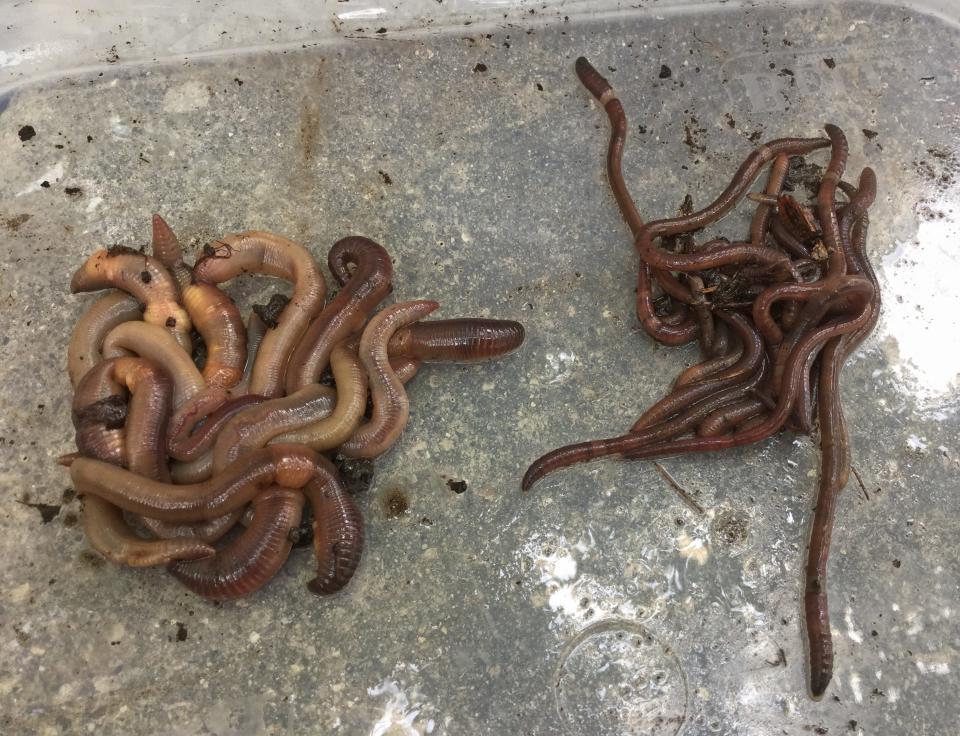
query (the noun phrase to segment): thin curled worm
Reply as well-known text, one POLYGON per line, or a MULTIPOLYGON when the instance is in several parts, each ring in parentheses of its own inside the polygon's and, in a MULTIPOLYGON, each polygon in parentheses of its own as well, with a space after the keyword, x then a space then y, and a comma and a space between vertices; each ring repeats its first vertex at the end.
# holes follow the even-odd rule
POLYGON ((304 499, 300 491, 274 487, 261 492, 252 501, 253 517, 248 527, 234 540, 208 558, 194 561, 173 563, 168 568, 171 575, 193 592, 207 599, 221 601, 243 597, 258 590, 274 577, 289 555, 291 549, 290 532, 299 525, 304 499))
POLYGON ((336 401, 332 412, 309 423, 303 424, 276 437, 276 442, 300 443, 319 451, 336 448, 353 434, 362 419, 367 403, 367 392, 368 382, 366 372, 361 364, 355 348, 340 342, 334 349, 331 355, 331 364, 336 390, 336 401))
POLYGON ((249 452, 241 457, 222 472, 205 482, 186 485, 176 485, 154 481, 100 461, 83 458, 75 459, 70 466, 71 478, 78 493, 93 493, 127 511, 167 521, 188 522, 214 519, 241 508, 265 487, 274 484, 296 489, 301 488, 312 476, 316 453, 308 448, 295 445, 275 445, 249 452))
POLYGON ((77 322, 67 347, 67 367, 72 387, 76 388, 85 374, 103 359, 101 351, 104 338, 113 328, 122 323, 142 319, 142 306, 136 299, 125 292, 117 290, 108 293, 97 299, 84 313, 77 322))
POLYGON ((147 323, 168 329, 182 349, 189 350, 191 322, 189 317, 179 302, 177 284, 162 263, 155 258, 123 249, 97 250, 74 274, 70 285, 71 293, 94 291, 114 287, 129 293, 145 305, 143 318, 147 323))
POLYGON ((254 365, 249 387, 249 392, 273 398, 282 394, 285 374, 290 356, 310 322, 323 308, 326 286, 322 275, 309 252, 302 246, 282 236, 260 231, 249 231, 224 237, 207 251, 194 267, 195 281, 217 284, 227 281, 243 273, 259 273, 292 281, 294 286, 291 300, 278 318, 276 327, 268 331, 264 337, 254 365))
POLYGON ((360 343, 359 356, 368 376, 373 406, 371 419, 360 426, 340 448, 340 453, 347 457, 377 457, 394 444, 404 429, 409 416, 409 401, 402 383, 391 368, 388 352, 388 342, 397 329, 424 317, 440 307, 436 301, 421 300, 391 305, 374 316, 364 330, 360 343))
POLYGON ((523 326, 516 321, 491 319, 458 318, 454 319, 422 321, 400 329, 391 337, 388 348, 390 355, 401 355, 425 361, 451 361, 466 362, 479 361, 503 356, 517 349, 522 345, 525 335, 523 326))
MULTIPOLYGON (((266 401, 237 414, 223 428, 217 437, 213 451, 213 473, 220 472, 244 453, 264 446, 271 440, 291 429, 302 427, 329 415, 337 406, 334 398, 337 394, 329 387, 318 384, 311 384, 288 396, 266 401)), ((278 439, 277 444, 285 443, 284 439, 278 439)))
POLYGON ((327 365, 335 345, 351 334, 361 329, 372 311, 392 290, 393 267, 389 254, 382 246, 365 237, 351 236, 337 241, 328 253, 328 264, 337 278, 347 273, 349 264, 356 267, 338 293, 311 323, 291 356, 286 379, 286 392, 291 393, 308 384, 317 381, 327 365))
POLYGON ((322 595, 334 593, 347 585, 358 567, 362 554, 364 538, 364 527, 362 517, 340 480, 337 470, 327 458, 319 455, 314 478, 303 488, 313 509, 314 548, 317 570, 316 577, 306 585, 313 594, 322 595))
POLYGON ((226 423, 239 412, 244 411, 248 408, 266 401, 265 397, 249 394, 244 394, 230 399, 216 410, 205 418, 202 425, 180 441, 176 443, 171 442, 172 447, 183 461, 189 461, 212 449, 217 438, 226 423))
MULTIPOLYGON (((608 148, 607 165, 608 180, 619 209, 631 232, 635 237, 643 225, 643 221, 629 192, 622 174, 622 157, 627 131, 627 123, 625 111, 611 86, 584 57, 579 57, 575 63, 576 72, 583 85, 605 108, 611 127, 611 135, 608 148)), ((637 309, 638 317, 647 334, 665 344, 678 345, 688 343, 696 337, 698 326, 685 311, 681 311, 679 323, 671 324, 664 322, 657 314, 653 306, 650 271, 646 265, 641 263, 638 274, 637 309)), ((692 296, 668 271, 657 271, 658 282, 668 286, 674 296, 682 301, 692 301, 692 296)))

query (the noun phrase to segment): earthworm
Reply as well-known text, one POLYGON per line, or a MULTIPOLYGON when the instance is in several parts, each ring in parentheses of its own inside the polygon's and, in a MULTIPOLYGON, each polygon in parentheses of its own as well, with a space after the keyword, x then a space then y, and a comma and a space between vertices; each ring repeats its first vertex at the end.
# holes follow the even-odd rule
POLYGON ((179 303, 177 285, 168 270, 155 258, 125 248, 116 248, 109 250, 97 250, 75 273, 70 283, 71 293, 94 291, 114 287, 129 293, 145 305, 143 318, 147 323, 167 328, 183 349, 189 350, 191 322, 186 312, 179 303))
POLYGON ((77 322, 68 345, 67 354, 67 366, 71 384, 75 389, 87 371, 102 360, 101 348, 106 334, 121 323, 141 319, 143 315, 140 303, 125 292, 116 290, 99 297, 84 313, 77 322))
POLYGON ((192 560, 211 556, 215 552, 214 548, 200 540, 189 538, 147 540, 137 536, 130 528, 119 509, 96 495, 86 495, 83 499, 83 518, 85 535, 91 546, 104 557, 113 562, 134 567, 142 567, 166 564, 174 560, 192 560))
POLYGON ((290 488, 301 488, 311 477, 316 454, 307 448, 296 445, 276 445, 248 452, 210 480, 195 484, 175 485, 151 480, 106 463, 81 457, 70 465, 71 478, 78 493, 94 494, 125 510, 141 515, 168 521, 191 521, 210 520, 241 508, 266 486, 275 484, 290 488))
POLYGON ((503 356, 519 348, 524 340, 524 327, 517 322, 506 320, 458 318, 456 319, 422 321, 400 329, 391 337, 388 348, 390 354, 411 357, 427 362, 436 361, 448 361, 471 362, 503 356))
POLYGON ((314 476, 304 489, 314 512, 313 537, 317 571, 316 577, 307 584, 309 590, 318 595, 334 593, 347 585, 359 565, 363 549, 364 531, 362 517, 341 483, 337 470, 327 458, 319 455, 314 476))
POLYGON ((351 236, 337 241, 328 254, 330 269, 338 279, 348 272, 348 267, 352 264, 355 268, 338 293, 311 323, 291 356, 286 379, 286 389, 289 394, 318 379, 328 362, 335 345, 352 333, 361 329, 372 311, 391 291, 393 268, 389 254, 382 246, 365 237, 351 236))
POLYGON ((125 439, 125 465, 131 472, 150 478, 167 481, 169 475, 166 463, 166 425, 169 414, 172 390, 172 382, 165 373, 145 360, 137 358, 118 358, 108 361, 115 380, 130 391, 130 401, 124 429, 125 439))
POLYGON ((423 300, 391 305, 375 315, 364 330, 360 343, 359 357, 368 375, 373 405, 371 419, 360 426, 340 448, 340 453, 347 457, 375 457, 386 451, 400 437, 409 415, 409 401, 403 385, 391 368, 388 355, 388 342, 397 329, 424 317, 439 307, 438 302, 423 300))
POLYGON ((831 156, 826 170, 823 175, 817 194, 818 214, 821 226, 824 244, 827 248, 829 260, 828 275, 846 274, 846 260, 843 249, 836 212, 833 205, 837 185, 843 174, 848 153, 848 146, 844 133, 836 126, 831 124, 824 127, 831 141, 831 156))
POLYGON ((185 461, 194 459, 205 452, 211 450, 225 424, 238 413, 252 406, 265 402, 265 397, 249 394, 245 394, 230 399, 216 410, 205 418, 202 425, 191 434, 177 442, 171 441, 171 450, 176 451, 177 455, 185 461))
POLYGON ((247 347, 247 354, 241 379, 231 391, 236 395, 241 395, 249 392, 249 384, 253 368, 260 345, 268 327, 261 317, 254 310, 248 317, 246 329, 247 347))
POLYGON ((302 246, 279 235, 260 231, 250 231, 227 236, 205 251, 205 255, 194 265, 194 277, 197 282, 217 284, 227 281, 243 273, 260 273, 290 280, 294 286, 291 300, 280 316, 276 328, 269 330, 263 339, 255 361, 249 387, 249 392, 273 398, 282 394, 285 373, 290 356, 310 322, 323 308, 326 287, 322 274, 308 251, 302 246))
POLYGON ((336 400, 332 413, 328 411, 309 423, 305 423, 276 437, 277 442, 297 443, 304 444, 315 450, 326 450, 336 448, 354 433, 363 417, 367 402, 368 375, 361 364, 356 350, 343 343, 334 347, 330 360, 336 387, 336 400))
POLYGON ((755 398, 745 398, 737 402, 727 405, 704 418, 697 428, 697 437, 709 437, 724 434, 740 425, 744 422, 757 416, 766 409, 765 402, 755 398))
MULTIPOLYGON (((272 439, 290 430, 306 426, 323 418, 340 408, 333 398, 341 395, 329 387, 317 384, 310 384, 291 395, 266 401, 237 414, 223 428, 217 437, 213 453, 213 473, 219 473, 244 453, 264 446, 272 439)), ((362 401, 357 420, 365 407, 365 383, 362 401)))
POLYGON ((192 591, 207 599, 221 601, 246 596, 262 588, 276 573, 287 559, 291 549, 290 532, 299 525, 304 499, 301 491, 271 486, 252 499, 253 515, 251 523, 238 537, 216 552, 214 556, 201 560, 176 562, 167 567, 171 575, 192 591))
MULTIPOLYGON (((754 245, 764 245, 769 222, 773 209, 769 204, 760 204, 755 211, 750 226, 750 242, 754 245)), ((765 193, 774 196, 779 195, 786 179, 789 167, 789 157, 785 155, 780 155, 775 158, 768 177, 765 193)))
POLYGON ((201 373, 208 387, 227 389, 233 387, 242 378, 246 357, 246 332, 238 309, 230 297, 214 285, 203 283, 185 285, 182 290, 183 304, 207 348, 206 361, 201 373))
POLYGON ((152 249, 154 257, 166 267, 174 278, 181 290, 190 285, 192 281, 192 269, 184 262, 182 248, 178 239, 171 227, 159 214, 154 214, 152 218, 152 249))
POLYGON ((164 329, 145 322, 125 322, 113 328, 104 339, 102 351, 105 358, 119 357, 133 353, 161 367, 173 380, 174 387, 173 404, 175 408, 179 408, 189 399, 203 390, 205 386, 205 382, 187 352, 183 351, 169 333, 164 329))
POLYGON ((124 387, 113 376, 111 362, 101 362, 88 371, 78 384, 72 403, 72 417, 75 430, 75 441, 80 455, 94 458, 119 466, 124 466, 126 447, 123 429, 127 419, 128 401, 124 387))
POLYGON ((795 258, 810 258, 810 249, 794 236, 784 222, 782 218, 775 214, 770 217, 770 232, 775 243, 782 249, 795 258))

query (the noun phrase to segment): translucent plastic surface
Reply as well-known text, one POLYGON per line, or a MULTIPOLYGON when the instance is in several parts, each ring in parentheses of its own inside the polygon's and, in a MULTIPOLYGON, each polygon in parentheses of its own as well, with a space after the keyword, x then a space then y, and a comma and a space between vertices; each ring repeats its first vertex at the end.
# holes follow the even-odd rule
MULTIPOLYGON (((372 3, 327 3, 299 18, 298 3, 271 3, 272 19, 224 7, 150 6, 150 18, 106 23, 106 4, 74 13, 55 3, 7 4, 4 20, 19 41, 0 43, 0 303, 4 320, 0 333, 1 622, 0 722, 5 733, 108 733, 579 734, 941 734, 956 728, 957 656, 959 405, 957 362, 960 172, 957 138, 960 32, 944 15, 870 3, 782 5, 645 3, 585 16, 585 3, 431 3, 383 9, 372 3), (354 232, 381 241, 396 258, 395 299, 436 298, 441 316, 491 316, 524 321, 529 343, 510 359, 485 365, 429 367, 411 386, 412 420, 397 448, 376 463, 373 484, 356 497, 369 524, 365 559, 349 589, 328 600, 310 596, 311 552, 298 549, 272 585, 246 601, 216 607, 196 599, 162 571, 131 571, 104 564, 89 551, 77 522, 81 509, 55 456, 72 449, 65 347, 72 325, 91 299, 66 294, 71 271, 97 246, 145 244, 154 210, 195 246, 229 231, 266 227, 306 243, 322 260, 335 239, 354 232), (561 443, 620 433, 696 358, 692 350, 657 347, 638 330, 633 312, 635 256, 604 179, 607 120, 573 75, 573 60, 583 53, 616 85, 631 122, 624 170, 645 217, 672 214, 688 192, 698 204, 713 198, 757 139, 816 134, 826 121, 842 126, 851 140, 851 172, 870 164, 881 182, 868 246, 885 288, 882 323, 845 369, 843 389, 857 474, 841 497, 829 576, 837 670, 823 702, 807 696, 800 579, 818 468, 815 442, 789 435, 717 456, 669 460, 663 465, 705 510, 691 511, 650 464, 608 462, 571 468, 522 496, 518 479, 532 458, 561 443), (408 509, 397 517, 385 499, 400 493, 408 509)), ((275 285, 251 280, 239 288, 245 300, 269 294, 275 285)))

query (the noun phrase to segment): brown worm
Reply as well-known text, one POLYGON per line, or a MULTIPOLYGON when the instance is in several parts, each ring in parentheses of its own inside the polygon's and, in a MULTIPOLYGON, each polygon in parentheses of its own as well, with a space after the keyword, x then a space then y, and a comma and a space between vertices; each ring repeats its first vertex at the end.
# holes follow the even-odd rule
MULTIPOLYGON (((318 384, 311 384, 289 396, 266 401, 239 413, 226 423, 216 439, 213 452, 213 473, 220 472, 244 453, 265 446, 271 439, 278 438, 276 444, 286 443, 280 436, 289 430, 305 426, 329 415, 335 408, 334 397, 338 395, 329 387, 318 384)), ((365 390, 363 400, 365 406, 365 390)))
POLYGON ((91 457, 122 467, 125 463, 126 446, 123 429, 127 419, 128 401, 124 387, 113 376, 111 362, 105 361, 93 366, 79 383, 73 399, 72 416, 75 429, 75 442, 81 456, 91 457))
POLYGON ((142 317, 147 323, 167 329, 185 350, 190 350, 190 332, 192 325, 189 317, 178 301, 178 290, 176 282, 161 262, 152 257, 125 249, 97 250, 73 276, 70 286, 72 293, 95 291, 112 287, 128 292, 146 306, 142 317))
POLYGON ((217 284, 227 281, 243 273, 257 273, 286 279, 293 282, 294 288, 290 302, 279 317, 276 328, 269 330, 263 339, 254 365, 249 388, 250 392, 272 398, 283 394, 284 378, 290 356, 310 322, 323 308, 326 286, 322 275, 312 257, 304 247, 279 235, 257 230, 227 236, 208 249, 194 267, 194 277, 197 282, 217 284))
POLYGON ((67 355, 67 366, 71 384, 75 389, 87 371, 102 360, 101 350, 104 338, 113 328, 122 323, 142 319, 142 306, 136 299, 124 292, 119 290, 110 292, 96 300, 78 320, 68 344, 67 355))
POLYGON ((314 550, 317 568, 316 577, 307 584, 309 590, 318 595, 332 594, 347 585, 359 565, 363 550, 364 532, 362 517, 341 483, 337 470, 327 458, 319 456, 314 478, 303 488, 313 509, 314 550))
MULTIPOLYGON (((126 465, 134 472, 156 477, 165 476, 163 426, 166 420, 171 391, 170 380, 145 361, 131 358, 119 358, 100 363, 94 371, 126 386, 133 393, 125 426, 126 433, 125 452, 126 465)), ((83 507, 84 530, 89 543, 100 554, 113 562, 138 567, 166 564, 175 560, 195 559, 213 555, 214 549, 201 540, 184 538, 173 540, 147 540, 137 536, 126 522, 120 509, 94 495, 85 495, 83 507)), ((93 455, 94 459, 111 462, 108 455, 93 455)))
POLYGON ((171 440, 171 451, 184 461, 190 461, 211 450, 224 426, 238 413, 265 401, 265 397, 250 394, 246 394, 231 398, 214 412, 207 416, 200 427, 187 436, 176 441, 171 440))
MULTIPOLYGON (((774 210, 773 206, 762 202, 756 209, 752 219, 750 229, 750 242, 754 245, 764 245, 770 219, 774 210)), ((789 157, 785 155, 780 155, 775 158, 768 176, 768 180, 765 190, 765 194, 775 197, 779 195, 785 182, 789 167, 789 157)))
POLYGON ((286 379, 286 391, 291 393, 308 384, 317 381, 329 361, 334 346, 352 333, 360 330, 373 310, 390 293, 393 270, 390 256, 382 246, 364 237, 352 236, 337 241, 328 253, 328 262, 335 275, 348 273, 348 265, 356 267, 336 295, 310 324, 291 357, 286 379))
POLYGON ((163 565, 175 560, 192 560, 212 556, 216 550, 201 540, 189 538, 150 540, 139 537, 132 531, 118 508, 95 495, 86 495, 83 500, 83 518, 85 535, 91 546, 106 559, 116 563, 136 567, 163 565))
POLYGON ((105 358, 119 357, 133 353, 161 367, 173 380, 174 388, 173 405, 178 408, 205 388, 205 382, 187 352, 181 349, 177 343, 167 331, 154 325, 143 322, 126 322, 115 327, 107 335, 103 342, 103 354, 105 358))
POLYGON ((316 453, 306 447, 295 445, 275 445, 246 453, 221 473, 202 483, 183 485, 176 485, 154 481, 106 463, 85 458, 76 459, 70 466, 71 478, 78 493, 94 494, 125 510, 144 516, 169 521, 187 522, 213 519, 241 508, 266 486, 277 484, 289 488, 301 488, 312 476, 316 453))
POLYGON ((205 559, 171 564, 168 569, 172 576, 196 594, 211 600, 224 601, 246 596, 258 590, 271 580, 286 560, 291 550, 290 532, 299 525, 304 499, 301 491, 272 487, 258 494, 252 501, 253 516, 249 525, 238 537, 216 552, 214 556, 205 559))
POLYGON ((401 434, 409 416, 409 402, 405 389, 391 367, 388 354, 388 342, 397 329, 424 317, 440 307, 437 302, 423 300, 391 305, 374 316, 364 330, 360 343, 359 356, 368 376, 373 404, 371 419, 360 426, 340 448, 340 453, 347 457, 377 457, 391 447, 401 434))
POLYGON ((181 290, 192 283, 192 269, 183 261, 183 253, 181 245, 173 230, 159 214, 154 214, 152 220, 152 248, 154 257, 166 267, 174 278, 181 290))
POLYGON ((207 385, 211 387, 229 389, 238 383, 242 376, 246 359, 246 332, 238 309, 230 297, 214 285, 202 283, 187 284, 182 291, 183 303, 195 327, 206 345, 207 353, 202 375, 207 385))
MULTIPOLYGON (((332 413, 328 412, 322 417, 277 436, 275 442, 296 443, 304 444, 318 451, 336 448, 353 434, 362 419, 367 403, 367 375, 359 360, 356 350, 340 342, 334 349, 331 355, 331 365, 336 386, 336 401, 332 413)), ((295 396, 310 388, 309 386, 292 395, 295 396)))
POLYGON ((520 323, 509 320, 458 318, 456 319, 423 321, 400 329, 391 337, 388 348, 390 354, 416 358, 426 362, 439 361, 472 362, 480 361, 503 356, 519 348, 524 340, 524 328, 520 323))
POLYGON ((253 368, 259 348, 268 327, 261 317, 252 311, 248 318, 246 329, 247 353, 242 376, 240 380, 234 387, 232 391, 233 395, 241 395, 249 392, 249 385, 253 368))

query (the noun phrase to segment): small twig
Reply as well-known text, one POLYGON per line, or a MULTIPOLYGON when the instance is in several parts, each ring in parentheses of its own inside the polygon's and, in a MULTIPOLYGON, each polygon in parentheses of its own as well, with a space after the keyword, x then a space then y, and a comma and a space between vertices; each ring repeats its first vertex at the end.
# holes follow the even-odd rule
POLYGON ((864 483, 859 473, 855 467, 851 466, 851 469, 867 501, 870 501, 870 497, 868 493, 864 483))
POLYGON ((690 508, 700 515, 705 515, 705 509, 697 503, 689 492, 685 490, 659 462, 654 461, 653 464, 660 474, 690 508))

